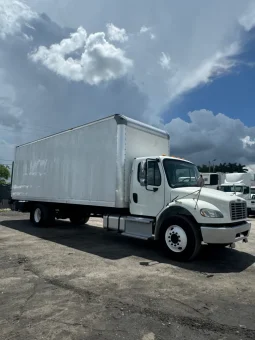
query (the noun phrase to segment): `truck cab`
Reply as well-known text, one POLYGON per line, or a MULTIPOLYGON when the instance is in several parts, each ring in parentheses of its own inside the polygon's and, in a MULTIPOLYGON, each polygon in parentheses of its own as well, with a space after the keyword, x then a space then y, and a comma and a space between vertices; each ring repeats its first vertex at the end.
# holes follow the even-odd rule
POLYGON ((162 247, 175 259, 192 259, 200 248, 202 242, 209 244, 231 245, 238 241, 246 242, 250 229, 250 225, 247 221, 247 208, 245 200, 235 195, 231 196, 223 192, 212 189, 197 186, 197 182, 200 175, 196 166, 187 160, 165 156, 151 157, 136 158, 133 163, 131 175, 130 196, 130 213, 133 217, 133 222, 137 221, 136 228, 132 227, 132 232, 128 235, 128 224, 125 231, 128 237, 136 233, 149 239, 149 235, 162 243, 162 247), (143 218, 151 225, 146 228, 139 228, 143 218))
POLYGON ((130 204, 130 213, 134 215, 140 215, 157 217, 164 208, 173 200, 178 198, 175 189, 182 188, 195 187, 196 192, 198 190, 197 183, 199 173, 195 165, 188 161, 182 160, 175 157, 159 156, 161 157, 139 158, 135 159, 133 165, 131 181, 130 204))

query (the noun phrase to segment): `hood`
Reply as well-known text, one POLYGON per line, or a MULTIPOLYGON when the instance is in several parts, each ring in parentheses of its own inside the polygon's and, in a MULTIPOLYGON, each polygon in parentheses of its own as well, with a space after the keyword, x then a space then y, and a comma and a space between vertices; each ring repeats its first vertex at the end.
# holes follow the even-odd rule
MULTIPOLYGON (((240 200, 244 200, 233 193, 227 193, 217 190, 203 187, 200 194, 199 199, 211 203, 214 201, 220 201, 228 203, 232 201, 240 200)), ((172 192, 171 199, 174 199, 177 195, 179 200, 180 199, 187 195, 190 195, 184 198, 196 198, 198 197, 198 193, 199 187, 180 187, 182 188, 178 188, 172 189, 172 192)))
POLYGON ((237 193, 229 192, 224 192, 225 194, 233 196, 233 195, 238 196, 242 196, 243 194, 244 193, 236 192, 237 193))

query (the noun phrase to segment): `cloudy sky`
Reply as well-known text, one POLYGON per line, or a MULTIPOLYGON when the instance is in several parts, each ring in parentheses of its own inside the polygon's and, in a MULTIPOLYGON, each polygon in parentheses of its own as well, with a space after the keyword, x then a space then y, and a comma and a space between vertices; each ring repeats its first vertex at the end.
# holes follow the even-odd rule
POLYGON ((219 162, 240 162, 246 164, 255 163, 255 0, 217 0, 213 1, 195 0, 128 0, 0 0, 0 163, 12 160, 15 145, 22 143, 115 113, 120 113, 166 129, 171 135, 171 153, 188 158, 199 164, 215 159, 219 162))

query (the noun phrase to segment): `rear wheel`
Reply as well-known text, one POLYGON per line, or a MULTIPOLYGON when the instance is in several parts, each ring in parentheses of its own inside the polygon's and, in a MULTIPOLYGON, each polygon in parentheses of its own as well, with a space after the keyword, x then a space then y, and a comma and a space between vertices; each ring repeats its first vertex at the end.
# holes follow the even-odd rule
POLYGON ((160 236, 160 242, 164 252, 167 256, 177 261, 190 261, 196 257, 200 250, 201 246, 201 233, 198 227, 193 223, 185 217, 177 216, 170 219, 165 222, 161 229, 160 236))
POLYGON ((30 221, 36 226, 48 226, 51 224, 53 224, 55 219, 53 209, 49 207, 42 204, 35 204, 32 209, 30 213, 30 221))

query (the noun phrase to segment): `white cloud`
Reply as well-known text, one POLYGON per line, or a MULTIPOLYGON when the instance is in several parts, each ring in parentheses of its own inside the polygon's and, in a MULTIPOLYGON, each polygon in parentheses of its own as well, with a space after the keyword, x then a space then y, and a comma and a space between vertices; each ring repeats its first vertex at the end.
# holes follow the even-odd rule
POLYGON ((32 19, 36 18, 37 14, 33 11, 24 3, 18 0, 0 0, 0 36, 3 40, 9 35, 13 35, 20 32, 22 26, 25 22, 29 22, 32 19))
POLYGON ((34 38, 30 35, 29 37, 28 35, 24 33, 23 36, 27 41, 32 41, 33 39, 34 38))
MULTIPOLYGON (((39 45, 48 46, 54 45, 53 52, 60 56, 68 52, 65 58, 71 57, 81 59, 76 55, 84 53, 86 44, 89 51, 93 46, 94 35, 83 44, 84 32, 76 32, 66 42, 64 38, 69 36, 71 29, 62 28, 45 15, 41 15, 30 23, 33 28, 24 25, 19 33, 0 41, 0 64, 3 70, 0 69, 0 135, 7 143, 18 145, 78 125, 119 112, 127 115, 135 119, 145 111, 147 104, 147 96, 141 92, 131 77, 122 77, 106 83, 102 83, 97 86, 92 86, 83 81, 76 82, 56 76, 56 72, 50 72, 48 68, 42 67, 28 59, 28 53, 37 50, 39 45), (29 33, 34 40, 21 39, 21 33, 29 33)), ((0 158, 11 159, 13 155, 10 148, 0 148, 0 158)), ((109 62, 109 58, 103 64, 103 68, 109 62)), ((89 71, 93 71, 95 64, 89 71)))
POLYGON ((172 69, 171 68, 171 59, 169 55, 163 52, 162 51, 161 56, 159 62, 159 63, 163 69, 168 70, 172 69))
MULTIPOLYGON (((203 0, 195 0, 185 4, 185 21, 183 14, 183 6, 178 2, 168 2, 156 3, 152 0, 142 0, 138 3, 131 0, 133 5, 114 0, 106 5, 104 0, 88 3, 83 0, 63 1, 61 8, 54 2, 47 0, 43 1, 27 0, 33 7, 45 12, 64 25, 77 28, 77 23, 83 23, 89 32, 96 31, 101 27, 110 22, 119 23, 125 28, 120 29, 111 24, 107 26, 114 32, 121 32, 118 39, 122 40, 126 35, 125 30, 135 32, 140 26, 140 34, 129 35, 129 45, 124 47, 128 50, 128 55, 134 62, 135 66, 132 77, 141 90, 150 98, 150 111, 154 114, 159 112, 167 103, 171 105, 173 101, 187 92, 207 83, 213 80, 215 76, 230 71, 236 64, 225 51, 233 46, 237 46, 239 39, 237 23, 241 15, 247 8, 250 0, 227 0, 219 4, 211 3, 205 7, 203 0), (171 54, 171 72, 162 73, 159 65, 157 66, 157 56, 161 50, 167 55, 171 54), (149 45, 147 38, 143 41, 138 37, 147 34, 151 41, 149 45), (136 6, 134 12, 132 6, 136 6), (140 23, 145 23, 142 27, 140 23)), ((70 60, 64 64, 68 69, 72 69, 73 74, 80 66, 70 60)), ((231 54, 232 58, 239 50, 231 54)))
POLYGON ((255 25, 255 3, 253 2, 251 2, 250 5, 242 16, 240 17, 239 22, 241 26, 243 26, 246 31, 250 31, 255 25))
POLYGON ((178 118, 173 119, 171 122, 165 125, 166 130, 170 133, 171 141, 171 149, 173 154, 188 158, 199 164, 203 163, 208 164, 208 160, 217 159, 218 162, 233 162, 250 163, 255 161, 255 127, 250 128, 246 126, 238 119, 233 119, 221 113, 215 115, 213 112, 204 109, 188 113, 188 121, 178 118))
MULTIPOLYGON (((4 162, 3 163, 7 165, 7 164, 11 166, 11 162, 6 163, 14 158, 14 153, 16 145, 12 144, 12 143, 7 141, 7 140, 0 138, 0 156, 2 160, 7 160, 4 162)), ((1 164, 1 160, 0 162, 1 164)))
POLYGON ((141 35, 143 33, 149 32, 151 29, 150 27, 142 26, 140 30, 141 35))
POLYGON ((252 140, 250 136, 247 136, 241 139, 242 143, 243 141, 243 146, 244 148, 255 145, 255 139, 252 140))
POLYGON ((107 34, 110 41, 120 42, 122 43, 127 41, 128 40, 128 36, 125 29, 123 28, 121 29, 115 26, 111 23, 112 24, 107 24, 107 34))
POLYGON ((23 113, 22 109, 17 106, 16 103, 16 92, 13 86, 9 84, 5 83, 4 79, 6 75, 4 69, 0 69, 0 85, 1 89, 0 98, 0 133, 1 131, 1 126, 4 127, 13 128, 17 128, 21 127, 21 117, 23 113))
POLYGON ((156 35, 152 32, 152 28, 151 27, 143 26, 142 26, 140 30, 140 34, 150 33, 149 34, 151 40, 152 40, 156 39, 156 35))
POLYGON ((21 117, 23 112, 20 108, 16 107, 11 103, 9 103, 5 101, 0 98, 0 126, 2 126, 14 128, 20 128, 21 126, 21 117))
POLYGON ((48 48, 44 46, 40 46, 38 50, 30 55, 30 58, 35 62, 40 62, 50 70, 70 80, 77 81, 83 81, 91 85, 96 85, 104 81, 108 81, 122 77, 129 73, 133 65, 133 61, 129 59, 125 56, 125 52, 121 49, 116 47, 105 39, 105 32, 100 32, 87 36, 87 33, 84 28, 80 27, 77 32, 70 35, 70 38, 62 40, 59 44, 54 44, 48 48), (79 60, 69 56, 68 58, 65 56, 79 50, 80 49, 84 49, 79 60))
POLYGON ((200 85, 205 84, 212 81, 214 77, 219 75, 224 74, 230 70, 236 65, 236 61, 233 57, 240 52, 240 47, 238 43, 233 43, 228 47, 221 51, 216 52, 215 54, 207 59, 203 60, 197 67, 192 70, 185 68, 179 68, 169 81, 169 96, 170 102, 174 100, 179 96, 182 95, 188 91, 194 89, 200 85))

